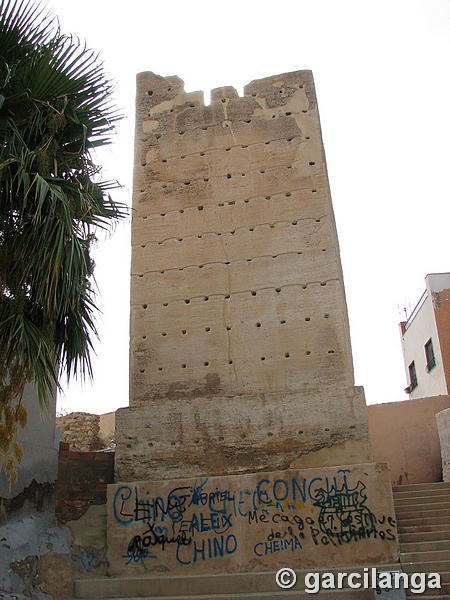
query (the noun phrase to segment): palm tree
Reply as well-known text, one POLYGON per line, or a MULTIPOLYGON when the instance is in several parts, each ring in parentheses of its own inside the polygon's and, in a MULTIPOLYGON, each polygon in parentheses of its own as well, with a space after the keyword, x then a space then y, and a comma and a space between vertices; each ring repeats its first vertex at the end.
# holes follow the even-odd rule
POLYGON ((119 184, 115 182, 102 182, 99 178, 100 169, 92 160, 91 151, 108 143, 114 124, 120 117, 111 105, 111 87, 95 54, 73 37, 62 35, 54 18, 44 13, 41 5, 30 0, 0 0, 0 462, 12 480, 18 479, 15 464, 21 460, 22 448, 14 440, 18 427, 26 425, 26 411, 21 403, 24 387, 28 382, 36 386, 41 406, 45 407, 46 395, 57 387, 60 374, 92 376, 89 354, 96 331, 93 318, 96 309, 92 279, 94 267, 90 252, 96 229, 107 227, 127 214, 125 206, 112 201, 108 191, 119 184))

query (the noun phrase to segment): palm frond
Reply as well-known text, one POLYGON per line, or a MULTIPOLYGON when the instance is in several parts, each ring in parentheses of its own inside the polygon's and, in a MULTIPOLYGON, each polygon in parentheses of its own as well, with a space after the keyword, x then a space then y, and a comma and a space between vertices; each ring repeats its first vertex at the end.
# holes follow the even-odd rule
POLYGON ((0 0, 0 163, 0 414, 6 410, 5 397, 20 394, 25 383, 35 383, 41 403, 55 387, 61 374, 92 377, 91 359, 92 340, 97 334, 94 321, 96 311, 93 272, 94 266, 90 253, 96 230, 107 228, 128 214, 127 207, 113 201, 109 194, 119 184, 100 180, 100 167, 93 162, 91 151, 110 142, 115 122, 121 117, 111 102, 112 87, 105 75, 96 53, 88 49, 75 37, 62 35, 54 19, 37 3, 30 0, 0 0))

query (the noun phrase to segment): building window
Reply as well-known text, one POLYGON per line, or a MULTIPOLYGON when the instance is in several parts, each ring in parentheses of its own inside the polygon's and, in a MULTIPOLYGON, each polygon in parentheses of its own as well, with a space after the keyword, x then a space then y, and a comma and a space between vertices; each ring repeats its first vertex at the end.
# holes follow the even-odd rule
POLYGON ((414 361, 412 361, 408 367, 409 374, 410 384, 406 389, 405 392, 410 393, 416 388, 418 384, 417 379, 416 370, 414 361))
POLYGON ((433 348, 431 337, 426 343, 424 347, 425 351, 426 361, 426 371, 429 372, 436 364, 433 348))

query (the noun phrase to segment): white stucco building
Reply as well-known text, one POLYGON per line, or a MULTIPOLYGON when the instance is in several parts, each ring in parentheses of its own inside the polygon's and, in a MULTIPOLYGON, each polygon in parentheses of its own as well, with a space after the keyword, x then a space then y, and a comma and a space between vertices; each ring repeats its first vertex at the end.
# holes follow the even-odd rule
POLYGON ((433 273, 426 276, 426 289, 407 321, 400 322, 402 348, 403 352, 407 384, 405 390, 408 394, 410 399, 446 394, 450 394, 450 273, 433 273))

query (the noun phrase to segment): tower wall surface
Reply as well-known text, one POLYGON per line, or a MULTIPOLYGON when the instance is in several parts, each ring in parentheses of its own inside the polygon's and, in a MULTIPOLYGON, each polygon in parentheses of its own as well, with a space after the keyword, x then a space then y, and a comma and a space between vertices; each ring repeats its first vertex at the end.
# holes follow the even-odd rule
POLYGON ((132 236, 130 406, 176 398, 229 396, 353 387, 353 371, 347 313, 335 221, 332 208, 312 73, 304 70, 255 81, 246 86, 243 98, 230 86, 213 90, 209 107, 204 105, 202 93, 184 93, 183 83, 178 77, 161 77, 149 72, 138 75, 135 172, 132 236))

